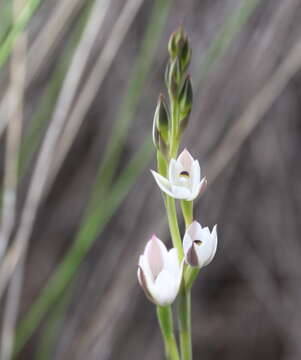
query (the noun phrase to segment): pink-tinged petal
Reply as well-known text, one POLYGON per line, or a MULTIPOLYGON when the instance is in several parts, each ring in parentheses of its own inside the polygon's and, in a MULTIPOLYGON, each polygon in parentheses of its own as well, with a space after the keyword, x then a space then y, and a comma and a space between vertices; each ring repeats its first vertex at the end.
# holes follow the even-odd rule
POLYGON ((185 148, 179 156, 177 160, 182 166, 184 170, 188 171, 190 173, 192 169, 192 165, 194 160, 193 158, 187 149, 185 148))
POLYGON ((163 306, 170 305, 175 299, 177 295, 178 291, 178 285, 176 281, 176 280, 172 274, 165 270, 163 270, 159 275, 156 280, 155 285, 155 294, 154 299, 157 304, 161 306, 163 306))
POLYGON ((163 242, 154 235, 153 235, 151 239, 148 242, 145 248, 144 255, 147 260, 149 266, 152 274, 154 278, 156 278, 164 266, 164 259, 167 254, 167 250, 163 242))
POLYGON ((181 199, 188 200, 190 198, 191 194, 191 192, 186 187, 177 185, 173 185, 171 186, 172 190, 172 194, 171 196, 176 199, 181 199))
POLYGON ((162 191, 170 196, 173 196, 171 189, 171 186, 169 181, 164 177, 156 172, 152 170, 151 171, 151 172, 155 179, 157 183, 157 184, 162 191))

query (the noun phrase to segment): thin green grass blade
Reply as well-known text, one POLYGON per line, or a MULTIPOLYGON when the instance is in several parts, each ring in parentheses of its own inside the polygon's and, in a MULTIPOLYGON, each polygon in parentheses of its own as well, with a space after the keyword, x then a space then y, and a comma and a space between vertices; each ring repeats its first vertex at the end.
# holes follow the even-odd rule
POLYGON ((7 35, 12 24, 12 8, 11 3, 10 1, 6 1, 4 4, 0 4, 1 9, 0 14, 0 43, 1 45, 7 35))
MULTIPOLYGON (((106 223, 114 213, 134 182, 144 166, 149 162, 146 160, 151 158, 151 141, 147 141, 118 179, 114 188, 107 198, 102 198, 102 204, 98 201, 92 212, 85 219, 75 240, 74 244, 42 292, 25 317, 17 331, 16 348, 17 353, 30 336, 39 322, 63 291, 75 274, 81 262, 106 223)), ((140 56, 132 74, 129 87, 125 93, 126 97, 123 103, 123 113, 124 117, 118 117, 118 121, 123 121, 122 128, 125 132, 134 113, 137 105, 139 101, 146 78, 145 72, 149 72, 154 56, 155 51, 165 24, 172 1, 157 0, 153 11, 140 56)), ((102 181, 96 181, 95 189, 92 194, 91 199, 94 202, 95 193, 98 192, 97 188, 102 186, 102 181)), ((117 136, 122 136, 116 126, 116 128, 117 136)), ((116 153, 113 151, 109 154, 114 156, 116 153)), ((112 178, 114 175, 114 171, 110 172, 112 178)), ((121 151, 118 146, 118 156, 121 151)), ((115 141, 116 137, 110 140, 115 141)), ((106 161, 110 160, 109 156, 106 161)), ((98 180, 101 173, 99 172, 98 180)))
POLYGON ((152 142, 146 142, 134 157, 118 179, 111 191, 109 200, 105 204, 100 201, 97 208, 87 220, 81 229, 73 245, 65 257, 63 261, 57 268, 54 273, 29 311, 25 316, 17 330, 15 349, 15 354, 17 354, 28 340, 39 323, 45 314, 62 294, 72 279, 82 261, 91 247, 94 241, 103 230, 105 226, 125 198, 134 182, 151 159, 151 154, 152 142), (81 241, 84 237, 85 241, 81 241))
POLYGON ((44 0, 28 0, 26 5, 21 12, 17 20, 16 24, 14 24, 12 28, 3 42, 0 47, 0 69, 7 59, 10 54, 13 45, 16 39, 26 26, 31 18, 42 2, 44 0))
POLYGON ((55 347, 55 343, 57 342, 61 325, 63 324, 67 308, 70 302, 72 294, 72 289, 67 288, 69 290, 65 292, 54 309, 50 312, 49 317, 42 336, 41 341, 39 341, 38 347, 35 356, 35 360, 49 360, 53 359, 53 351, 55 347))

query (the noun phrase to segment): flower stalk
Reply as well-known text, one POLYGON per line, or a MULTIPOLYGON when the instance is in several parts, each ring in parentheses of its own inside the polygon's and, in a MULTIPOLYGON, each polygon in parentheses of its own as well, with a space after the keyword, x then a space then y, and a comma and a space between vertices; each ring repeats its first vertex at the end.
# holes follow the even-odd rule
POLYGON ((168 92, 169 104, 161 93, 157 103, 153 124, 153 140, 157 153, 157 171, 151 170, 153 176, 163 195, 173 247, 169 252, 163 242, 154 235, 148 242, 139 260, 138 275, 139 282, 149 300, 157 305, 157 315, 165 347, 166 360, 192 360, 191 321, 191 289, 201 267, 208 265, 212 260, 216 251, 217 242, 216 225, 210 233, 209 227, 203 227, 193 219, 193 201, 206 189, 207 179, 201 177, 201 170, 198 160, 194 159, 186 148, 178 155, 180 144, 181 136, 188 124, 193 98, 193 93, 190 77, 186 73, 190 61, 191 51, 187 36, 181 26, 170 38, 168 48, 170 57, 165 72, 165 80, 168 92), (177 297, 177 314, 179 329, 179 335, 180 353, 174 331, 171 304, 177 297), (181 208, 185 224, 185 234, 182 240, 177 213, 176 200, 180 200, 181 208))
POLYGON ((157 315, 164 342, 165 351, 166 359, 169 360, 180 360, 178 349, 173 329, 173 323, 171 306, 161 307, 162 306, 157 306, 157 315))

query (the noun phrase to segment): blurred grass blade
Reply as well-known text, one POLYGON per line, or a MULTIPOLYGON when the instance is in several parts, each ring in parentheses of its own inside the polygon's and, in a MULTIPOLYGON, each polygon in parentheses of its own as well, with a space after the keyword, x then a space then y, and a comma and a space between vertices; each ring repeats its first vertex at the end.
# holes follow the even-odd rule
POLYGON ((259 4, 261 0, 244 0, 240 6, 236 9, 226 22, 223 27, 221 32, 217 35, 210 47, 204 58, 201 62, 201 66, 198 77, 196 74, 197 84, 198 84, 207 77, 208 73, 213 70, 217 60, 221 58, 229 47, 234 39, 235 35, 238 33, 254 12, 259 4))
POLYGON ((37 350, 35 356, 35 360, 50 360, 54 358, 54 354, 53 352, 55 348, 55 344, 58 340, 58 337, 60 333, 60 329, 62 324, 63 324, 66 311, 71 299, 72 293, 72 289, 68 287, 68 291, 65 292, 54 309, 50 312, 48 321, 43 332, 43 335, 40 341, 39 341, 37 350))
POLYGON ((112 133, 108 141, 103 160, 98 173, 94 192, 92 195, 92 200, 89 207, 89 211, 92 210, 99 201, 106 193, 113 179, 120 160, 121 155, 130 125, 134 118, 135 112, 140 101, 144 85, 154 59, 156 55, 156 49, 171 7, 173 1, 157 0, 152 11, 151 20, 146 32, 143 42, 140 54, 133 68, 128 85, 113 128, 112 133))
MULTIPOLYGON (((17 331, 16 350, 18 352, 30 336, 41 319, 69 283, 85 255, 92 245, 97 236, 119 205, 140 173, 147 163, 147 159, 151 157, 151 142, 147 141, 131 162, 126 170, 122 173, 112 191, 106 201, 97 206, 91 214, 87 217, 82 225, 78 235, 75 240, 74 244, 57 270, 34 304, 17 331)), ((172 1, 168 2, 169 6, 166 6, 167 2, 163 0, 157 0, 148 28, 146 32, 147 37, 141 51, 141 54, 132 74, 130 82, 131 86, 130 90, 125 91, 126 97, 124 103, 128 105, 123 107, 123 111, 128 111, 127 119, 127 123, 134 114, 136 106, 139 102, 142 93, 142 89, 146 79, 144 72, 149 72, 156 48, 160 38, 172 1), (145 56, 152 58, 145 62, 145 56), (129 111, 126 107, 130 107, 129 111)), ((97 190, 95 190, 91 197, 91 201, 94 201, 94 197, 97 190)), ((103 185, 98 181, 96 181, 96 188, 103 185)), ((124 120, 120 115, 117 121, 124 120)), ((120 150, 118 147, 118 155, 120 155, 120 150)), ((126 112, 122 115, 126 116, 126 112)))
POLYGON ((3 42, 0 47, 0 69, 7 59, 12 49, 13 44, 18 36, 23 30, 43 0, 28 0, 27 5, 23 9, 20 14, 16 23, 12 28, 3 42))
POLYGON ((45 314, 62 294, 72 279, 76 271, 97 237, 102 231, 107 223, 118 208, 126 196, 134 182, 151 159, 151 155, 152 141, 147 141, 136 154, 128 166, 117 180, 110 193, 109 201, 104 203, 99 202, 98 207, 81 228, 79 233, 76 238, 74 243, 62 262, 57 268, 54 273, 29 311, 24 318, 17 330, 15 349, 15 353, 19 352, 28 340, 39 323, 45 314))
POLYGON ((7 1, 6 3, 2 5, 0 4, 1 9, 2 7, 0 14, 0 45, 3 42, 9 31, 10 27, 12 24, 12 16, 11 1, 7 1))
POLYGON ((57 69, 53 75, 44 93, 38 110, 32 120, 21 147, 19 174, 22 177, 29 166, 30 162, 42 139, 43 134, 55 105, 59 91, 61 87, 76 47, 81 37, 81 35, 91 9, 91 2, 84 8, 80 17, 75 25, 75 27, 65 48, 58 65, 57 69))

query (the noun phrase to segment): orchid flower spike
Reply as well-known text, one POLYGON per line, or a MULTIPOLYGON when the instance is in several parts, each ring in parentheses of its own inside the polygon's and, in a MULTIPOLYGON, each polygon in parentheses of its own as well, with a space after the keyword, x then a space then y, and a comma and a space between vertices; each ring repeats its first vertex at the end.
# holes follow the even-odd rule
POLYGON ((194 160, 193 158, 186 148, 179 156, 177 160, 171 159, 169 166, 169 172, 168 179, 164 177, 155 171, 151 170, 154 177, 157 183, 161 190, 170 196, 176 199, 181 199, 191 201, 195 199, 200 193, 204 191, 207 183, 206 177, 201 180, 201 171, 200 166, 198 160, 194 160))
POLYGON ((211 234, 208 227, 203 227, 195 220, 187 229, 183 239, 183 246, 185 257, 186 262, 191 266, 200 268, 205 266, 209 264, 215 256, 217 245, 217 237, 216 224, 213 228, 211 234))
POLYGON ((147 243, 143 255, 140 255, 138 271, 138 280, 148 299, 157 305, 164 306, 171 304, 175 299, 179 291, 182 278, 184 260, 180 265, 179 261, 177 249, 173 248, 168 251, 162 241, 154 235, 147 243))

